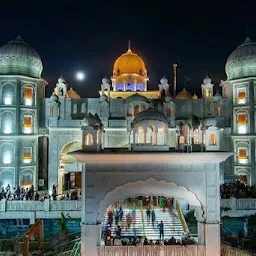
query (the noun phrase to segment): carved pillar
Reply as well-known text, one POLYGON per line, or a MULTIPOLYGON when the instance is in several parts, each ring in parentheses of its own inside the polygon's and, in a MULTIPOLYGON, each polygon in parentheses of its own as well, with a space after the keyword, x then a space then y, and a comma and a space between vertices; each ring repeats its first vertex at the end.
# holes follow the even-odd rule
POLYGON ((156 146, 158 143, 157 139, 158 133, 158 128, 155 128, 155 132, 154 143, 156 146))

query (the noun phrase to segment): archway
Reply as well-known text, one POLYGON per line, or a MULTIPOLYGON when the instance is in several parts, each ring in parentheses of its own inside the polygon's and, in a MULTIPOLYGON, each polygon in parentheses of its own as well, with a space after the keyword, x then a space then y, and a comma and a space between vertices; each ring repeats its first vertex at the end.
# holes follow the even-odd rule
POLYGON ((80 141, 75 141, 65 144, 60 152, 60 162, 58 170, 58 194, 62 194, 63 192, 63 187, 67 188, 68 189, 75 186, 76 183, 80 184, 81 182, 81 173, 77 173, 76 162, 77 164, 76 158, 69 154, 69 153, 74 151, 81 150, 82 146, 80 141), (64 175, 68 173, 67 177, 64 175), (72 172, 72 175, 68 174, 72 172))
POLYGON ((104 215, 107 207, 117 201, 130 197, 135 197, 143 195, 151 196, 158 195, 167 196, 171 195, 177 199, 183 199, 187 200, 189 204, 194 206, 196 210, 196 217, 198 221, 204 221, 204 213, 203 206, 198 196, 194 193, 185 187, 184 186, 180 186, 174 182, 168 182, 164 180, 157 180, 152 178, 148 178, 150 179, 136 181, 134 182, 129 182, 122 185, 118 186, 111 191, 107 193, 101 201, 98 214, 100 220, 104 220, 104 215))

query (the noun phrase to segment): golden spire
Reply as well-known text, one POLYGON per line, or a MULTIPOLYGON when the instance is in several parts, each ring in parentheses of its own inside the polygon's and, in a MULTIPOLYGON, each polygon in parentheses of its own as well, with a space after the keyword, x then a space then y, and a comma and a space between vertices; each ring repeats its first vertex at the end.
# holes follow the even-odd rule
POLYGON ((131 53, 132 52, 131 49, 131 43, 129 39, 128 41, 128 51, 127 52, 131 53))

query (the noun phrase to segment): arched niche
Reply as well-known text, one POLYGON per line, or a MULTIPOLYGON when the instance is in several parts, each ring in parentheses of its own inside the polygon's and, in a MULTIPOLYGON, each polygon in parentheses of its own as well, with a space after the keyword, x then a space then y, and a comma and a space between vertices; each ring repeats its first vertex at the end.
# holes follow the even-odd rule
POLYGON ((1 133, 7 134, 11 134, 14 133, 14 128, 15 116, 13 112, 9 111, 6 111, 2 113, 1 118, 1 133))
POLYGON ((35 122, 34 113, 32 112, 25 112, 22 114, 21 125, 21 129, 22 133, 27 134, 32 134, 34 131, 34 127, 35 123, 33 122, 35 122))
POLYGON ((246 176, 247 180, 247 184, 250 185, 251 185, 251 172, 247 169, 243 168, 239 168, 235 170, 235 174, 239 176, 246 176))
POLYGON ((4 170, 0 172, 0 185, 1 189, 3 186, 5 189, 8 184, 12 187, 14 186, 14 178, 13 171, 11 170, 4 170))
POLYGON ((93 144, 93 135, 90 133, 86 133, 84 137, 84 145, 87 146, 92 146, 93 144))
POLYGON ((22 170, 20 174, 20 186, 23 187, 30 187, 32 186, 34 182, 34 178, 33 171, 32 169, 24 169, 26 170, 22 170))
POLYGON ((35 91, 34 86, 27 84, 25 84, 22 88, 22 97, 23 105, 30 106, 34 105, 35 99, 35 91))
POLYGON ((2 103, 5 105, 13 105, 15 104, 16 96, 16 92, 14 84, 10 83, 5 83, 4 85, 3 83, 2 90, 2 103))
POLYGON ((204 221, 204 211, 203 206, 200 200, 197 195, 183 186, 179 186, 179 185, 173 182, 167 182, 164 180, 158 180, 151 178, 144 180, 140 180, 133 182, 129 182, 122 185, 116 187, 111 191, 104 195, 100 203, 99 209, 98 213, 99 221, 104 221, 104 215, 108 206, 118 201, 123 200, 127 198, 132 198, 140 196, 164 196, 169 197, 171 194, 173 198, 180 199, 185 199, 192 206, 197 210, 195 214, 198 221, 204 221))
POLYGON ((250 161, 250 147, 249 143, 245 141, 246 142, 238 142, 235 146, 235 162, 239 163, 240 164, 248 164, 250 161))
POLYGON ((13 164, 15 160, 15 148, 13 144, 8 142, 1 144, 1 151, 0 149, 1 155, 1 162, 4 164, 13 164))
POLYGON ((71 152, 83 149, 82 148, 81 143, 80 141, 72 141, 74 142, 70 142, 66 144, 65 144, 60 152, 60 163, 63 164, 72 163, 76 163, 76 158, 71 155, 67 153, 71 152))

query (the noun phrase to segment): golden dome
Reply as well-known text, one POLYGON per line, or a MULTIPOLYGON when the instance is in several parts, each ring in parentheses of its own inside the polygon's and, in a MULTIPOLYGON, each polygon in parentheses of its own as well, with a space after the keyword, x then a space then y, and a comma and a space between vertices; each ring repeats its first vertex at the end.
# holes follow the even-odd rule
POLYGON ((176 99, 192 99, 192 95, 184 88, 183 89, 181 92, 180 91, 176 97, 176 99))
POLYGON ((196 100, 197 98, 198 100, 198 97, 194 91, 194 96, 193 94, 192 99, 196 100))
POLYGON ((132 52, 130 48, 129 48, 127 52, 123 54, 115 61, 113 71, 113 78, 115 78, 120 75, 125 74, 137 74, 146 78, 147 78, 147 72, 144 61, 136 54, 132 52))
POLYGON ((75 99, 80 99, 81 98, 79 94, 72 89, 74 88, 70 88, 67 92, 66 94, 66 98, 75 99))

